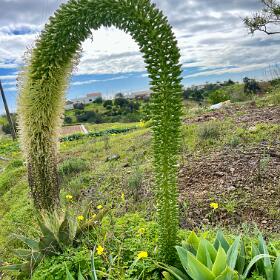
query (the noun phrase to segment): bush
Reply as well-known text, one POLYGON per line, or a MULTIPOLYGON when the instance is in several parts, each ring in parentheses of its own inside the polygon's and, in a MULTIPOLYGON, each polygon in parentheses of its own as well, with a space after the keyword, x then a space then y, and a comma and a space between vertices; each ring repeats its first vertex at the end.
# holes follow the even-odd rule
POLYGON ((83 110, 85 107, 86 106, 82 103, 76 103, 73 105, 74 109, 76 109, 83 110))
POLYGON ((98 97, 92 102, 98 104, 102 104, 103 100, 102 97, 98 97))
POLYGON ((59 165, 59 173, 62 175, 70 175, 79 173, 88 169, 88 163, 81 159, 68 159, 63 162, 63 163, 59 165))
POLYGON ((64 119, 64 122, 67 124, 71 124, 73 120, 72 119, 70 116, 66 116, 64 119))
POLYGON ((218 90, 213 91, 209 93, 209 97, 208 97, 211 104, 216 104, 222 102, 223 102, 230 99, 230 96, 227 91, 222 89, 218 89, 218 90))
POLYGON ((103 103, 103 105, 105 108, 109 105, 110 106, 114 105, 113 104, 112 100, 105 100, 103 103))
POLYGON ((217 123, 213 122, 208 122, 199 126, 198 129, 197 134, 198 132, 198 137, 202 140, 206 140, 210 139, 212 140, 219 139, 221 132, 220 127, 217 123))

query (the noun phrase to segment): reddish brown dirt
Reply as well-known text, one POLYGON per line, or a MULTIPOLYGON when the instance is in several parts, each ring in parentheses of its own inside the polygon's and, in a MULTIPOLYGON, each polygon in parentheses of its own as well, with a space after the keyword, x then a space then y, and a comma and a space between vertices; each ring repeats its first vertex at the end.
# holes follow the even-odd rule
POLYGON ((220 110, 217 110, 206 113, 203 114, 190 119, 186 119, 185 122, 186 124, 199 123, 206 122, 212 120, 222 120, 231 116, 237 124, 241 124, 250 125, 250 126, 255 125, 259 123, 267 123, 265 122, 274 123, 280 123, 280 107, 276 106, 266 107, 257 107, 253 101, 249 106, 247 105, 245 106, 237 105, 224 108, 220 110))
MULTIPOLYGON (((269 230, 271 232, 280 232, 280 142, 278 137, 268 146, 265 142, 254 146, 239 146, 235 148, 226 148, 223 150, 210 151, 205 154, 200 153, 192 158, 188 157, 188 162, 181 167, 179 174, 180 189, 181 221, 182 225, 189 228, 201 227, 208 224, 227 226, 240 226, 245 223, 256 223, 260 228, 269 230), (214 211, 210 207, 210 202, 218 202, 219 208, 214 211)), ((221 119, 231 116, 235 122, 249 127, 259 123, 280 123, 280 107, 271 107, 257 108, 255 104, 251 104, 244 113, 240 114, 246 109, 237 106, 205 114, 201 116, 186 121, 186 123, 199 123, 208 121, 212 119, 221 119)))

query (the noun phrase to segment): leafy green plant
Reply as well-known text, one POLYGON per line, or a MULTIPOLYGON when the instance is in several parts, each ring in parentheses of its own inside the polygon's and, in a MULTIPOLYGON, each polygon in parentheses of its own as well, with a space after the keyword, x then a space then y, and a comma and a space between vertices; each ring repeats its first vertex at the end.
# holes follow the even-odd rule
POLYGON ((182 266, 184 270, 183 271, 175 267, 162 266, 168 271, 164 273, 165 279, 171 279, 171 275, 180 280, 187 280, 191 279, 196 280, 240 280, 247 279, 251 269, 258 261, 270 259, 268 252, 263 250, 263 253, 256 254, 246 266, 246 257, 244 244, 240 236, 236 237, 231 246, 228 242, 221 231, 219 231, 213 244, 212 244, 207 240, 202 237, 198 238, 196 234, 193 231, 188 238, 187 242, 183 242, 182 246, 176 246, 177 252, 182 266))
POLYGON ((88 164, 84 160, 77 158, 71 158, 73 159, 68 159, 63 162, 63 163, 59 165, 59 172, 60 174, 65 176, 79 173, 88 169, 88 164))
POLYGON ((197 132, 198 136, 200 140, 218 140, 221 134, 221 128, 219 124, 215 122, 210 121, 199 126, 197 132))
MULTIPOLYGON (((41 233, 42 234, 39 240, 31 239, 21 235, 14 235, 14 237, 18 239, 30 248, 28 249, 19 249, 15 250, 15 255, 24 261, 19 264, 14 264, 2 266, 0 267, 0 271, 8 270, 9 271, 20 271, 21 275, 26 276, 32 275, 33 271, 44 258, 48 256, 56 256, 60 254, 69 247, 73 246, 81 234, 87 229, 95 226, 96 222, 101 220, 107 211, 102 209, 95 217, 91 217, 89 220, 78 222, 77 218, 70 216, 69 212, 58 214, 56 211, 51 214, 43 214, 38 222, 41 233)), ((85 213, 82 217, 86 217, 87 213, 87 209, 85 213)))
POLYGON ((267 255, 269 254, 267 245, 262 235, 260 234, 259 233, 258 241, 257 245, 253 244, 252 245, 252 256, 256 257, 257 256, 261 254, 265 254, 267 256, 256 263, 256 268, 259 273, 268 280, 276 280, 280 279, 280 252, 276 250, 274 246, 273 247, 272 245, 275 256, 275 261, 273 265, 272 263, 272 259, 267 255))
POLYGON ((91 35, 91 29, 99 29, 101 25, 108 26, 114 26, 128 33, 136 40, 143 55, 151 82, 151 88, 153 92, 151 100, 151 108, 154 142, 154 162, 156 176, 158 215, 158 221, 160 226, 159 247, 161 258, 169 263, 174 255, 174 249, 177 239, 178 223, 177 161, 180 142, 180 118, 182 114, 182 95, 180 55, 175 36, 167 19, 150 0, 71 0, 65 4, 62 4, 60 8, 50 20, 41 34, 22 74, 20 81, 19 110, 21 133, 21 140, 27 157, 29 182, 35 206, 39 209, 54 210, 59 204, 59 183, 57 171, 57 143, 59 130, 62 121, 61 117, 64 105, 64 94, 69 76, 74 64, 77 60, 82 42, 91 35))

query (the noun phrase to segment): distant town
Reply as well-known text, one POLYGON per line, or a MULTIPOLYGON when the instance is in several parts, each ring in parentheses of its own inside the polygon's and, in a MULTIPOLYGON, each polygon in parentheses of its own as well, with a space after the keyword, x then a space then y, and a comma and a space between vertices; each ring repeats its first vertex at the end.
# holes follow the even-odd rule
MULTIPOLYGON (((85 104, 83 105, 89 104, 93 102, 97 99, 105 99, 100 92, 91 92, 93 93, 89 93, 83 96, 72 99, 67 99, 65 105, 65 109, 68 110, 73 109, 75 104, 85 104)), ((149 99, 151 92, 150 90, 146 90, 142 91, 138 91, 125 94, 122 95, 128 99, 142 100, 149 99)))

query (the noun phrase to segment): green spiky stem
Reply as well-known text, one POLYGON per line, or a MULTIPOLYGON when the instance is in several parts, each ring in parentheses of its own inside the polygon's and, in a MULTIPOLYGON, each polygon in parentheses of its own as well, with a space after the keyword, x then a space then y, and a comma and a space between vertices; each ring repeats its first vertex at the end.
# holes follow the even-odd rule
POLYGON ((177 169, 176 165, 179 146, 182 86, 181 88, 181 68, 179 64, 180 55, 174 35, 166 17, 148 0, 70 0, 67 4, 63 4, 45 27, 32 53, 29 63, 22 76, 22 87, 19 102, 19 110, 22 141, 27 157, 29 169, 29 180, 35 205, 39 209, 53 210, 59 204, 59 187, 56 168, 57 155, 58 130, 61 124, 61 117, 63 105, 65 88, 73 63, 82 43, 91 33, 90 29, 97 29, 101 26, 114 26, 130 34, 137 43, 144 58, 151 82, 152 98, 152 105, 154 161, 156 177, 157 192, 158 218, 160 228, 159 247, 162 259, 169 262, 173 259, 178 227, 177 185, 176 178, 177 169))

